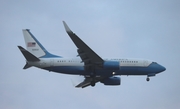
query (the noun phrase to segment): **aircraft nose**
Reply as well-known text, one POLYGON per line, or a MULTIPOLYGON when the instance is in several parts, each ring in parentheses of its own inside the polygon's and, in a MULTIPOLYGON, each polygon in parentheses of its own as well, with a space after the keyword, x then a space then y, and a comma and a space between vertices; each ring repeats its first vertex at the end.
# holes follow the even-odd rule
POLYGON ((166 69, 163 65, 162 67, 162 71, 165 71, 166 69))
POLYGON ((158 65, 158 71, 159 73, 165 71, 167 69, 165 67, 159 64, 158 65))
POLYGON ((152 70, 149 71, 152 73, 157 73, 155 74, 162 72, 166 70, 167 69, 163 66, 155 62, 154 62, 148 67, 152 70))

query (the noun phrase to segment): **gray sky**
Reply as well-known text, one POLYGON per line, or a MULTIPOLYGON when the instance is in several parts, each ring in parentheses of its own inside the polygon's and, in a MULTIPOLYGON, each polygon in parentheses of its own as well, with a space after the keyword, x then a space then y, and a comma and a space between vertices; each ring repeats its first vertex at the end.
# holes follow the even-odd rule
POLYGON ((30 0, 26 1, 20 0, 3 0, 0 4, 0 47, 1 51, 0 64, 0 109, 73 109, 139 109, 176 109, 180 107, 180 71, 179 67, 180 63, 180 47, 179 43, 180 39, 180 13, 179 0, 135 0, 116 0, 112 1, 104 0, 93 0, 89 1, 81 0, 45 0, 30 0), (77 78, 76 76, 72 76, 50 72, 36 68, 32 68, 25 70, 22 69, 25 63, 25 59, 17 48, 17 44, 25 47, 22 30, 28 28, 45 47, 49 52, 66 57, 74 57, 77 55, 76 48, 66 33, 61 20, 65 20, 71 29, 97 53, 102 57, 118 57, 141 58, 154 60, 167 68, 165 72, 159 74, 154 77, 152 77, 150 82, 145 82, 146 76, 121 76, 122 84, 121 86, 105 86, 99 83, 94 87, 88 87, 84 89, 77 89, 72 86, 71 79, 77 78))

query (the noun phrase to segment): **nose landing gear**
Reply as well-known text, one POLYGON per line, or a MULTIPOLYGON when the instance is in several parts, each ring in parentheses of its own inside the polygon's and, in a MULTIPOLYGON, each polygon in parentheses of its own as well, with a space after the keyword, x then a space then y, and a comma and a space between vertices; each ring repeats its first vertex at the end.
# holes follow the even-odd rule
POLYGON ((156 75, 155 73, 150 73, 152 74, 148 74, 146 80, 146 81, 150 81, 150 78, 148 77, 152 77, 156 75))
POLYGON ((146 81, 150 81, 150 78, 148 77, 147 76, 146 81))

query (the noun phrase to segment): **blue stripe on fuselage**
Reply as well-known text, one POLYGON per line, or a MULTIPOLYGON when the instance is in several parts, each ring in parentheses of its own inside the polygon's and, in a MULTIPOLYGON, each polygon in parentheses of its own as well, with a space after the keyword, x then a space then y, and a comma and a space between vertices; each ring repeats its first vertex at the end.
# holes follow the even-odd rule
MULTIPOLYGON (((147 67, 127 67, 123 66, 119 68, 121 69, 117 71, 115 71, 117 76, 118 75, 141 75, 156 74, 161 72, 161 66, 158 64, 153 63, 151 64, 147 67)), ((91 72, 89 72, 85 71, 83 66, 54 66, 50 67, 42 68, 50 71, 52 71, 60 73, 68 74, 81 75, 90 75, 91 72)), ((96 75, 105 76, 113 72, 111 72, 104 69, 100 69, 102 70, 98 69, 100 70, 96 71, 96 75)))
POLYGON ((81 75, 85 75, 86 71, 85 73, 84 68, 83 66, 50 66, 52 67, 47 67, 43 68, 43 69, 55 72, 67 74, 81 75))

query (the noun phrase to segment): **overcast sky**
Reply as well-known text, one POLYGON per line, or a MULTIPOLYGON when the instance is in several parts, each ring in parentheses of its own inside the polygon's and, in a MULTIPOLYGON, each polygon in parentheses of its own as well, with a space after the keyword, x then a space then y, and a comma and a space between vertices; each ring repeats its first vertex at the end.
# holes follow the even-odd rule
POLYGON ((84 0, 38 0, 2 0, 0 4, 0 47, 1 51, 0 62, 0 109, 176 109, 180 107, 180 41, 180 0, 93 0, 86 1, 84 0), (166 71, 155 76, 148 82, 146 82, 146 76, 121 76, 121 80, 122 84, 119 86, 105 86, 99 83, 94 87, 88 87, 84 89, 78 89, 73 86, 71 81, 79 76, 72 76, 50 72, 33 67, 26 70, 22 69, 25 64, 25 60, 20 51, 18 50, 17 45, 25 46, 22 29, 29 29, 44 46, 49 52, 65 57, 75 57, 77 54, 77 49, 65 31, 62 22, 64 19, 71 29, 98 54, 102 57, 138 58, 153 60, 166 67, 166 71))

